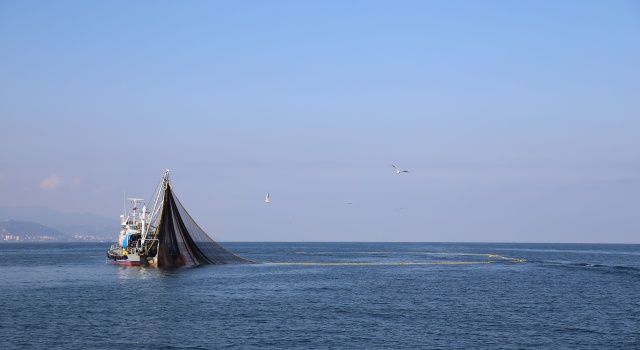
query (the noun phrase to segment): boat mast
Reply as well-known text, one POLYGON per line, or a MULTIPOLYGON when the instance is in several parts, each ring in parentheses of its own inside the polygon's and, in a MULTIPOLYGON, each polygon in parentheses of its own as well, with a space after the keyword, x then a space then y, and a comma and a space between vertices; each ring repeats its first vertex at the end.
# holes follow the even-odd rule
POLYGON ((169 182, 169 178, 170 170, 166 169, 162 176, 161 181, 156 190, 154 194, 154 203, 152 208, 150 214, 148 221, 143 224, 141 236, 142 244, 144 244, 150 230, 163 205, 164 196, 163 195, 169 182))

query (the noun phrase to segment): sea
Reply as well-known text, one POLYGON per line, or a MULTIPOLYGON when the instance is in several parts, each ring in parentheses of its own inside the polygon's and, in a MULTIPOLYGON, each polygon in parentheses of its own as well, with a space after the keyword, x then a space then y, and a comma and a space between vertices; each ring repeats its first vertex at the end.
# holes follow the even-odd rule
POLYGON ((106 263, 107 243, 64 243, 34 244, 0 244, 0 349, 640 349, 640 245, 574 244, 420 243, 224 243, 227 248, 257 263, 248 265, 208 266, 165 270, 152 268, 112 266, 106 263))

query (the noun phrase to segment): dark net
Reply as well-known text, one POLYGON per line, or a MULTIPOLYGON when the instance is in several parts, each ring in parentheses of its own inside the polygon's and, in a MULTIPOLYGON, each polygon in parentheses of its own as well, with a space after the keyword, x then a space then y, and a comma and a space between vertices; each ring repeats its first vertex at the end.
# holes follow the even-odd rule
POLYGON ((164 195, 164 202, 158 228, 158 251, 157 262, 159 267, 197 266, 204 264, 230 264, 251 263, 251 261, 238 256, 225 249, 206 234, 197 224, 174 195, 168 183, 164 195))

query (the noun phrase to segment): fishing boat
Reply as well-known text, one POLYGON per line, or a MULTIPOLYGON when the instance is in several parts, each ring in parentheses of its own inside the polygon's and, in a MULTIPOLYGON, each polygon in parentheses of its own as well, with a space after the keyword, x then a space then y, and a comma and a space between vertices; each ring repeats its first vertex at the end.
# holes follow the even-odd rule
POLYGON ((166 170, 163 174, 161 180, 152 197, 152 205, 149 210, 144 199, 136 198, 129 198, 130 208, 121 215, 121 230, 116 243, 111 246, 107 252, 107 261, 113 264, 125 266, 171 267, 194 266, 213 264, 230 264, 251 263, 253 262, 234 254, 223 247, 209 236, 192 218, 176 197, 169 177, 170 171, 166 170))
POLYGON ((157 249, 157 240, 145 235, 145 241, 142 240, 143 231, 150 228, 146 223, 150 222, 151 215, 147 211, 147 209, 143 199, 135 198, 127 198, 131 203, 129 213, 120 215, 121 223, 121 230, 119 234, 117 243, 113 244, 107 252, 107 256, 110 262, 119 265, 133 266, 148 265, 157 265, 157 257, 153 254, 143 254, 143 251, 151 252, 152 250, 157 249), (142 210, 138 211, 141 204, 142 210), (144 245, 148 248, 143 250, 144 245))

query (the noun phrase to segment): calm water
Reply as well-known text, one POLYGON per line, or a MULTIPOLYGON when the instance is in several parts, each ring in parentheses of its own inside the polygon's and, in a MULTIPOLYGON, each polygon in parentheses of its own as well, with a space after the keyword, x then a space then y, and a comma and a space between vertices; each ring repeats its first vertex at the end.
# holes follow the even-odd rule
POLYGON ((228 243, 227 247, 248 258, 269 263, 237 266, 214 266, 166 271, 141 268, 122 268, 105 264, 106 244, 0 244, 0 348, 69 348, 90 349, 335 348, 387 349, 392 348, 453 349, 640 349, 640 245, 507 244, 347 243, 228 243), (509 258, 523 258, 524 263, 509 258))

